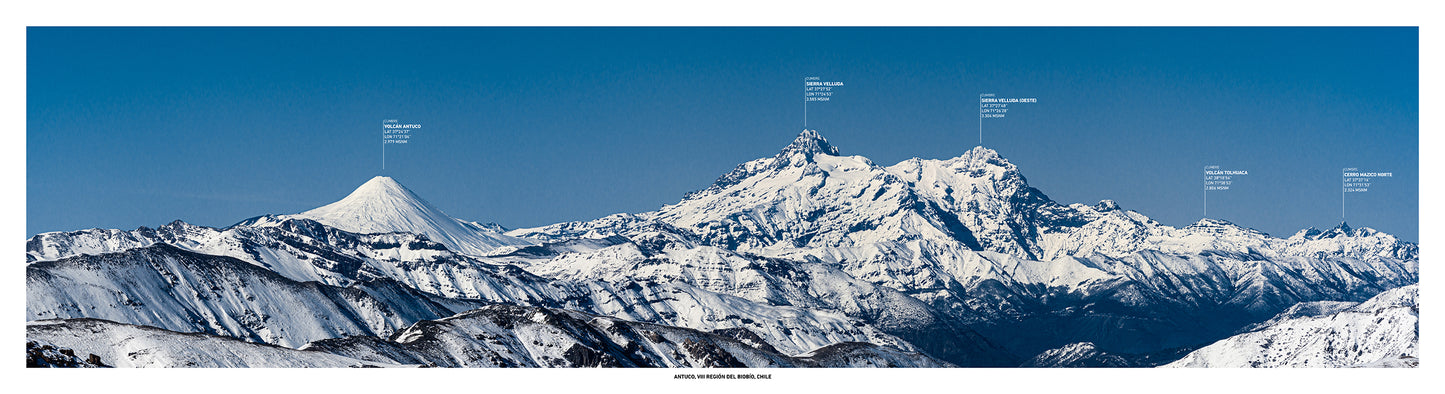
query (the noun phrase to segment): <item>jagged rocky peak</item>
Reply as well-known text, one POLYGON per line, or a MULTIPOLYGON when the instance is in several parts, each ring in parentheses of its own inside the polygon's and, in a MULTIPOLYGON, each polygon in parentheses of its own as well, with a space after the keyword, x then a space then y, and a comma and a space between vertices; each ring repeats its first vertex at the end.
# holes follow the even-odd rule
POLYGON ((905 175, 912 175, 931 170, 944 169, 948 177, 962 176, 966 178, 986 178, 1001 179, 1015 177, 1022 181, 1022 175, 1016 166, 1011 163, 994 150, 979 146, 967 151, 956 157, 942 160, 934 159, 911 158, 890 167, 891 171, 905 175))
POLYGON ((1237 236, 1246 236, 1252 238, 1261 238, 1270 236, 1267 233, 1251 228, 1240 226, 1226 220, 1209 218, 1203 218, 1195 223, 1184 227, 1181 230, 1188 232, 1213 234, 1211 235, 1224 237, 1237 236))
POLYGON ((915 183, 937 179, 953 186, 961 186, 960 181, 964 183, 990 183, 998 186, 987 188, 1003 191, 1020 191, 1027 188, 1027 181, 1018 167, 994 150, 981 146, 977 146, 956 157, 945 160, 912 158, 890 167, 889 170, 915 183))
POLYGON ((1313 227, 1301 230, 1294 235, 1290 237, 1291 239, 1318 240, 1342 237, 1369 237, 1377 235, 1378 231, 1368 227, 1364 227, 1352 228, 1347 222, 1343 222, 1339 225, 1329 230, 1319 230, 1313 227))
POLYGON ((780 152, 779 157, 789 157, 796 154, 802 154, 811 159, 814 154, 824 154, 834 156, 839 156, 839 150, 828 142, 818 131, 805 129, 795 138, 791 144, 786 147, 780 152))
POLYGON ((1019 168, 995 150, 980 146, 971 149, 960 156, 947 161, 947 167, 951 168, 960 173, 976 179, 986 179, 996 184, 996 188, 1002 191, 1027 192, 1029 188, 1027 179, 1019 168))
POLYGON ((762 173, 779 170, 793 166, 805 166, 814 162, 814 156, 820 154, 832 156, 836 156, 840 154, 838 149, 830 144, 818 131, 805 129, 788 145, 773 157, 752 160, 738 165, 731 171, 721 176, 710 186, 706 189, 687 193, 683 199, 690 199, 697 196, 706 195, 717 192, 734 185, 746 178, 762 173))
POLYGON ((1186 227, 1187 228, 1202 228, 1225 227, 1230 227, 1235 226, 1233 223, 1226 220, 1207 218, 1203 218, 1196 222, 1186 227))
POLYGON ((1376 231, 1368 227, 1351 228, 1347 223, 1342 221, 1340 225, 1330 230, 1320 233, 1315 239, 1341 237, 1339 236, 1352 237, 1365 237, 1373 235, 1376 231))
POLYGON ((1243 227, 1226 220, 1210 218, 1203 218, 1198 221, 1185 227, 1185 229, 1212 230, 1210 229, 1235 229, 1254 232, 1258 232, 1255 230, 1243 227))
POLYGON ((1122 209, 1115 201, 1106 199, 1101 201, 1093 207, 1096 211, 1101 212, 1108 212, 1122 209))
POLYGON ((1308 227, 1310 228, 1303 229, 1299 231, 1294 235, 1289 238, 1293 239, 1317 239, 1317 236, 1323 232, 1313 227, 1308 227))
POLYGON ((961 155, 959 159, 979 165, 988 165, 1017 169, 1010 162, 996 151, 980 145, 973 148, 961 155))

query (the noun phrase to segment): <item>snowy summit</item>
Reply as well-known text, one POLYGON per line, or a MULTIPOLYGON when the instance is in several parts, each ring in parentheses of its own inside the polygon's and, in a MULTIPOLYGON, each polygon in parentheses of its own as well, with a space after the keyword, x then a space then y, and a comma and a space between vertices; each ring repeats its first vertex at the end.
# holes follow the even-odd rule
POLYGON ((212 365, 249 366, 856 366, 1107 367, 1178 366, 1418 366, 1418 312, 1412 285, 1418 283, 1419 246, 1369 228, 1307 229, 1284 239, 1215 218, 1172 228, 1112 202, 1060 204, 1029 184, 1019 168, 997 152, 980 146, 948 160, 913 158, 885 168, 862 156, 845 156, 815 130, 804 130, 779 152, 740 164, 711 185, 659 210, 507 231, 450 217, 390 177, 374 177, 341 200, 300 214, 259 216, 220 230, 178 221, 158 228, 43 233, 27 239, 27 357, 37 365, 154 366, 212 365), (130 338, 146 338, 148 359, 120 359, 137 352, 130 338), (214 335, 173 348, 172 336, 214 335), (294 355, 255 347, 254 342, 293 348, 294 355))
POLYGON ((483 255, 501 246, 532 244, 527 241, 501 234, 473 223, 452 218, 423 199, 392 178, 384 176, 376 176, 339 201, 295 215, 312 219, 332 227, 351 232, 367 234, 372 233, 405 232, 422 234, 456 252, 473 255, 483 255))

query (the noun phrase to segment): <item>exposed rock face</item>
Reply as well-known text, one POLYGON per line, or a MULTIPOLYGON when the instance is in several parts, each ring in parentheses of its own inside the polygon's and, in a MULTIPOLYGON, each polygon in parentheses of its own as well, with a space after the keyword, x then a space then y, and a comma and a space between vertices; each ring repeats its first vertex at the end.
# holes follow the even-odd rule
POLYGON ((746 354, 783 354, 791 365, 923 365, 917 352, 961 366, 1074 365, 1154 365, 1180 351, 1293 318, 1337 311, 1327 303, 1356 303, 1418 280, 1418 245, 1366 228, 1308 229, 1283 239, 1224 221, 1208 219, 1180 228, 1165 226, 1107 199, 1094 205, 1057 203, 1027 183, 1021 170, 995 151, 978 146, 951 160, 912 159, 884 168, 861 156, 844 156, 816 131, 806 130, 776 155, 742 163, 711 186, 655 211, 509 231, 451 218, 390 178, 374 178, 341 201, 297 215, 259 216, 220 230, 177 221, 155 229, 82 231, 38 234, 27 241, 27 319, 97 318, 293 347, 324 339, 348 338, 399 364, 579 366, 756 365, 746 354), (496 304, 599 316, 711 334, 671 340, 655 328, 636 333, 650 343, 669 343, 678 354, 638 361, 591 340, 577 339, 540 359, 478 347, 464 361, 432 359, 453 350, 419 352, 390 341, 396 333, 496 304), (843 351, 867 348, 863 356, 843 351))
POLYGON ((1324 309, 1309 307, 1314 313, 1292 310, 1251 331, 1230 337, 1199 349, 1172 363, 1167 367, 1418 367, 1419 308, 1417 300, 1418 284, 1391 290, 1342 310, 1332 307, 1324 309))

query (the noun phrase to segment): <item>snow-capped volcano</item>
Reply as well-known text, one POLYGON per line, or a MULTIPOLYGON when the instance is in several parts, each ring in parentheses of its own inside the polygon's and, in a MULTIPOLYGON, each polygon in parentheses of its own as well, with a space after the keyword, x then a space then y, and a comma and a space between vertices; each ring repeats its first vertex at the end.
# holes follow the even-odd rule
MULTIPOLYGON (((1363 302, 1387 289, 1418 283, 1418 245, 1368 228, 1308 229, 1284 239, 1221 220, 1207 219, 1175 229, 1107 200, 1091 205, 1058 203, 1028 184, 1021 169, 993 150, 977 146, 952 159, 910 159, 885 168, 862 156, 845 156, 816 131, 806 129, 778 153, 740 164, 711 185, 659 210, 511 231, 452 218, 389 177, 375 177, 338 202, 298 214, 260 216, 220 230, 178 222, 157 228, 41 233, 27 240, 27 320, 94 318, 289 346, 359 334, 380 341, 419 321, 438 319, 484 304, 560 310, 745 338, 788 357, 802 357, 856 342, 868 342, 884 352, 922 353, 961 366, 1014 366, 1033 357, 1032 366, 1151 366, 1175 360, 1199 345, 1223 339, 1302 302, 1363 302)), ((577 350, 582 362, 570 365, 593 365, 593 353, 577 350)), ((413 363, 399 358, 361 358, 378 363, 413 363)), ((560 351, 563 339, 533 344, 560 351)), ((52 347, 82 350, 77 344, 56 342, 52 347)))
POLYGON ((335 228, 362 234, 374 233, 403 232, 422 234, 456 252, 473 255, 483 255, 501 246, 516 245, 532 245, 529 241, 507 236, 476 224, 450 217, 390 177, 376 176, 339 201, 295 215, 311 219, 335 228))

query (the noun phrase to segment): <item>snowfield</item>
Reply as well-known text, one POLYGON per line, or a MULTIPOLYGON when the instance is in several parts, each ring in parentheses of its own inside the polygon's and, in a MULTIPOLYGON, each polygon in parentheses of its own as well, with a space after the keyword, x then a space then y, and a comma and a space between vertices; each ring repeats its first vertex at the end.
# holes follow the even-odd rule
POLYGON ((106 365, 116 367, 156 368, 193 367, 211 368, 216 367, 379 367, 397 365, 366 361, 320 352, 310 352, 246 342, 230 338, 206 335, 176 333, 150 327, 129 325, 93 319, 31 321, 26 324, 26 340, 72 349, 78 354, 93 354, 106 365))
POLYGON ((1418 284, 1389 290, 1366 301, 1335 312, 1340 304, 1310 311, 1292 310, 1255 330, 1225 339, 1195 351, 1165 367, 1414 367, 1418 366, 1418 284))

